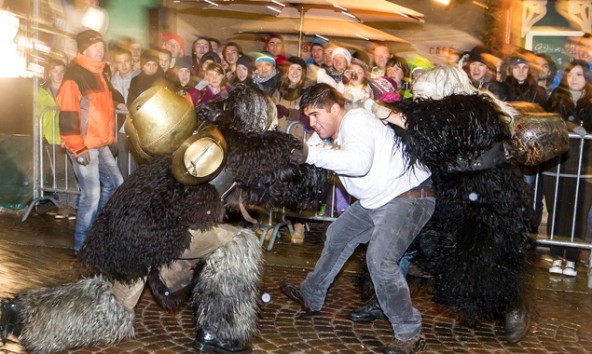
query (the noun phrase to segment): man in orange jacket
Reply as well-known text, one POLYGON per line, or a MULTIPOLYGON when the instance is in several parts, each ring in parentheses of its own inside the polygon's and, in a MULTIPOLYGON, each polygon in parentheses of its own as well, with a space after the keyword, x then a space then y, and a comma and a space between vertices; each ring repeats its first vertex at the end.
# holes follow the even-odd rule
POLYGON ((104 206, 112 194, 123 182, 123 178, 109 146, 115 146, 115 120, 109 68, 103 60, 105 53, 105 43, 100 33, 92 30, 87 30, 79 33, 76 38, 78 50, 74 63, 67 69, 64 81, 58 93, 58 103, 60 110, 60 128, 62 143, 66 148, 74 166, 74 171, 78 181, 81 193, 79 200, 74 242, 75 254, 80 250, 93 224, 98 211, 104 206))

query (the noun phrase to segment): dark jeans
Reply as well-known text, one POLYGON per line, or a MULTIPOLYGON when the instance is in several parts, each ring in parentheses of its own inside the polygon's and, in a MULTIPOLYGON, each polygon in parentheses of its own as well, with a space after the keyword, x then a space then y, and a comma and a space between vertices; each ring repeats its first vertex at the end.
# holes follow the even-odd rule
POLYGON ((381 307, 392 325, 396 338, 403 340, 410 339, 421 331, 422 324, 420 312, 412 306, 408 285, 399 265, 399 261, 409 246, 433 213, 436 200, 432 197, 425 198, 395 198, 385 205, 376 209, 365 209, 358 201, 353 204, 328 228, 326 240, 322 253, 313 270, 301 284, 301 292, 307 306, 312 310, 320 310, 323 306, 328 288, 358 245, 368 243, 366 259, 371 278, 374 284, 377 297, 381 307))
MULTIPOLYGON (((592 180, 583 178, 578 185, 576 178, 564 177, 560 177, 559 184, 560 185, 556 186, 556 180, 555 176, 545 175, 544 189, 548 212, 547 230, 549 235, 569 237, 573 234, 575 242, 585 240, 589 241, 589 233, 590 215, 590 211, 592 204, 592 180), (557 187, 557 196, 555 193, 555 187, 557 187), (578 191, 576 201, 576 188, 578 191), (574 208, 576 211, 574 215, 574 208)), ((580 249, 575 247, 550 246, 551 255, 555 258, 560 258, 564 257, 569 261, 578 262, 580 249)))

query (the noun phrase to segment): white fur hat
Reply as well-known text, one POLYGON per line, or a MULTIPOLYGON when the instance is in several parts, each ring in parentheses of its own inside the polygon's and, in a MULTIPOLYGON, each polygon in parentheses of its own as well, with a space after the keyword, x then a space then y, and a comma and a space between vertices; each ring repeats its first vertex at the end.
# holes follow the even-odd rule
POLYGON ((348 65, 352 64, 351 63, 352 57, 349 51, 346 49, 342 47, 338 47, 334 49, 331 56, 332 60, 336 55, 342 55, 344 56, 346 60, 348 65))

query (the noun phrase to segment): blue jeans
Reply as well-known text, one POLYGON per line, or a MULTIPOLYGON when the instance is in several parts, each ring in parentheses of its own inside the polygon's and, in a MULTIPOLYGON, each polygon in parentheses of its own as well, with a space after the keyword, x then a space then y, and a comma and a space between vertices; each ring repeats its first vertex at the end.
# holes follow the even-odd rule
POLYGON ((79 185, 80 191, 74 240, 74 250, 79 251, 90 231, 98 212, 107 202, 116 189, 123 183, 123 178, 115 160, 109 148, 106 146, 99 148, 89 150, 90 158, 90 163, 85 166, 78 164, 75 157, 69 153, 79 185))
POLYGON ((358 201, 351 205, 328 229, 324 247, 314 269, 301 284, 300 289, 306 305, 313 311, 319 311, 323 306, 328 288, 358 245, 368 243, 366 258, 369 272, 375 288, 377 298, 381 307, 391 323, 396 338, 403 340, 410 339, 421 331, 422 324, 420 312, 412 306, 408 285, 398 263, 402 256, 433 213, 435 206, 435 197, 424 198, 395 198, 385 205, 376 209, 365 209, 358 201))

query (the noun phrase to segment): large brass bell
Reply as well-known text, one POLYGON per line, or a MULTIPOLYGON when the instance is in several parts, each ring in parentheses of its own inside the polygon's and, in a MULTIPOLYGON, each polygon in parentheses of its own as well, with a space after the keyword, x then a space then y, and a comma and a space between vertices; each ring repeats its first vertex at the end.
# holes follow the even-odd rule
POLYGON ((130 150, 137 156, 146 160, 153 156, 173 153, 193 132, 197 126, 194 108, 191 102, 185 98, 179 96, 163 86, 153 86, 141 94, 128 106, 129 114, 125 124, 125 131, 129 138, 130 150))
POLYGON ((545 113, 541 107, 535 104, 522 102, 512 102, 511 105, 521 114, 514 118, 512 139, 509 149, 513 158, 518 162, 524 165, 530 166, 534 166, 553 158, 569 150, 569 135, 566 123, 559 114, 553 113, 545 113))
POLYGON ((227 148, 227 144, 222 134, 216 127, 210 126, 185 140, 175 152, 171 164, 171 169, 176 180, 187 185, 194 185, 207 182, 214 178, 223 169, 227 148))

